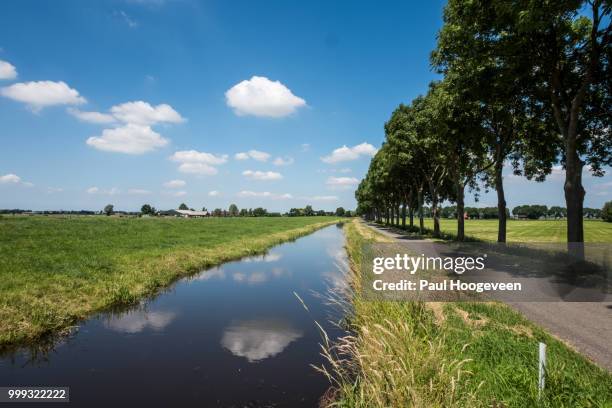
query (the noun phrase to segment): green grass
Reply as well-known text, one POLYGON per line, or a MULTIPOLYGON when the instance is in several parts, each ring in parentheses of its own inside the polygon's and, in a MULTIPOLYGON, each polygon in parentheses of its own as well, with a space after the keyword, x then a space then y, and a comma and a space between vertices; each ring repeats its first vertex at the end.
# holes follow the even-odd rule
POLYGON ((346 227, 347 248, 353 269, 353 290, 348 325, 353 333, 326 350, 331 368, 323 369, 334 383, 335 392, 328 402, 330 406, 347 407, 608 407, 612 406, 612 375, 598 367, 502 303, 441 303, 369 301, 363 298, 360 289, 361 248, 364 243, 386 239, 353 222, 346 227), (538 401, 537 388, 537 353, 540 340, 548 345, 548 366, 545 395, 538 401))
MULTIPOLYGON (((508 220, 507 225, 507 242, 564 242, 567 240, 566 227, 566 222, 562 220, 508 220)), ((467 236, 487 241, 497 241, 498 220, 465 220, 465 234, 467 236)), ((585 242, 612 242, 612 223, 604 222, 600 220, 584 220, 584 226, 585 242)), ((456 234, 457 228, 457 221, 454 219, 441 219, 440 222, 441 231, 450 234, 456 234)), ((433 229, 433 219, 425 219, 425 227, 429 229, 433 229)), ((415 220, 415 225, 418 225, 418 220, 415 220)))
POLYGON ((201 219, 150 218, 121 218, 98 216, 79 217, 3 216, 0 220, 0 348, 37 339, 43 336, 66 328, 93 313, 113 306, 134 303, 144 296, 153 294, 179 277, 233 259, 262 252, 274 245, 299 237, 336 221, 335 217, 292 217, 201 219))

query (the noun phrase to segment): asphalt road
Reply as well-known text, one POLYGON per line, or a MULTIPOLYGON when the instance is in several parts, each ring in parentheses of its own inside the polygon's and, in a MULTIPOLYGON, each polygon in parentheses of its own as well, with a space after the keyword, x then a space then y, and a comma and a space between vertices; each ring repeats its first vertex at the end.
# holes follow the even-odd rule
MULTIPOLYGON (((511 306, 523 314, 526 318, 542 327, 577 351, 583 354, 600 366, 612 372, 612 302, 506 302, 511 306)), ((392 229, 380 227, 372 224, 367 224, 372 228, 389 237, 406 242, 404 236, 392 229)))

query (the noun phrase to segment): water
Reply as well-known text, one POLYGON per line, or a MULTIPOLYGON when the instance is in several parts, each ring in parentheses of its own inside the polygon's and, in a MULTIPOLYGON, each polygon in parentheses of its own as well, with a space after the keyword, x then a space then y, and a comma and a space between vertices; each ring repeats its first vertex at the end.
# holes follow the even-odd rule
POLYGON ((313 320, 320 322, 333 335, 339 332, 327 320, 337 314, 317 293, 324 293, 330 284, 343 284, 346 265, 343 234, 340 226, 330 226, 296 241, 272 248, 267 255, 224 264, 178 282, 167 291, 135 308, 121 313, 103 314, 84 322, 73 336, 58 343, 47 353, 33 357, 30 351, 22 351, 0 358, 0 385, 70 386, 71 406, 197 406, 206 407, 315 406, 328 386, 327 380, 309 365, 323 363, 320 353, 321 336, 313 320), (298 293, 308 307, 308 312, 293 293, 298 293))

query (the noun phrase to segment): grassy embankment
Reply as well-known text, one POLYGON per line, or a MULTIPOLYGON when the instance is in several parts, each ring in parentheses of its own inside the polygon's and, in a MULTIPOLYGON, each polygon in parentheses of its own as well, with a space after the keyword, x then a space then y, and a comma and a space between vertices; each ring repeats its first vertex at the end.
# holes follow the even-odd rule
MULTIPOLYGON (((508 220, 507 229, 507 242, 566 242, 567 238, 566 229, 566 222, 563 220, 508 220)), ((497 235, 498 221, 493 219, 491 220, 465 220, 465 232, 466 236, 486 241, 497 241, 497 235)), ((612 223, 604 222, 600 220, 585 220, 584 224, 585 242, 612 242, 612 223)), ((441 219, 440 226, 442 232, 452 237, 457 232, 457 221, 453 219, 441 219)), ((425 226, 429 231, 433 230, 433 220, 429 218, 425 220, 425 226)), ((418 226, 418 220, 414 221, 418 226)))
POLYGON ((64 329, 94 312, 113 306, 129 304, 166 286, 177 278, 226 261, 263 252, 269 247, 307 234, 336 221, 336 217, 292 217, 205 219, 116 218, 112 217, 38 217, 0 216, 0 347, 34 340, 46 334, 64 329))
MULTIPOLYGON (((338 389, 331 405, 345 407, 608 407, 612 405, 612 376, 589 361, 504 304, 498 303, 436 303, 368 301, 361 296, 359 273, 354 273, 353 287, 352 312, 349 322, 353 335, 343 339, 331 349, 332 368, 329 373, 338 389), (539 402, 537 388, 537 351, 540 340, 548 345, 548 368, 545 393, 539 402)), ((386 238, 355 222, 346 227, 347 247, 354 271, 360 271, 361 249, 364 242, 382 241, 386 238)))

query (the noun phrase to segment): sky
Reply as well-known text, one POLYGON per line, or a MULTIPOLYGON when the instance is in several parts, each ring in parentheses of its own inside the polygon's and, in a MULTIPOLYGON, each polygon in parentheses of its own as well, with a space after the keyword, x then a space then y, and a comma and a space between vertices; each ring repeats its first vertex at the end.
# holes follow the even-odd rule
MULTIPOLYGON (((117 209, 137 210, 146 202, 160 209, 176 208, 182 202, 193 208, 227 208, 232 202, 243 208, 262 206, 276 212, 309 204, 318 209, 355 208, 354 190, 384 138, 384 124, 395 107, 427 91, 427 84, 438 77, 428 63, 441 23, 443 1, 382 3, 312 1, 308 2, 264 1, 217 2, 180 0, 34 1, 4 2, 0 24, 0 208, 98 210, 110 203, 117 209)), ((532 204, 563 205, 563 169, 557 168, 544 184, 506 174, 507 205, 532 204)), ((612 177, 595 178, 585 173, 586 207, 601 207, 612 195, 612 177)), ((482 194, 477 206, 495 205, 495 193, 482 194)), ((470 193, 465 204, 476 204, 470 193)))

